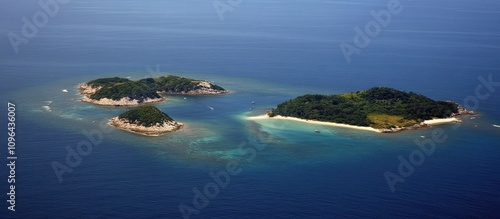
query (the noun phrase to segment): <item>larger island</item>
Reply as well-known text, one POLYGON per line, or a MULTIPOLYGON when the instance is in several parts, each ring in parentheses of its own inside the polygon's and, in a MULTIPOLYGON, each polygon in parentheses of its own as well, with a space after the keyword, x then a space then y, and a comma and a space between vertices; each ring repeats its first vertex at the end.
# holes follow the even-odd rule
POLYGON ((117 106, 131 106, 146 103, 160 102, 166 99, 159 93, 176 94, 199 95, 212 95, 228 93, 228 91, 221 87, 207 81, 191 79, 183 77, 169 75, 155 78, 147 78, 135 81, 125 78, 115 77, 98 79, 85 83, 79 85, 80 94, 83 95, 82 101, 100 105, 117 106))
POLYGON ((448 101, 436 101, 424 96, 411 92, 405 92, 386 87, 375 87, 367 90, 334 95, 303 95, 280 104, 269 112, 266 116, 257 118, 271 118, 288 119, 302 121, 312 121, 319 124, 335 124, 338 126, 348 126, 357 128, 382 132, 395 132, 423 127, 440 122, 460 121, 455 116, 471 113, 458 104, 448 101))

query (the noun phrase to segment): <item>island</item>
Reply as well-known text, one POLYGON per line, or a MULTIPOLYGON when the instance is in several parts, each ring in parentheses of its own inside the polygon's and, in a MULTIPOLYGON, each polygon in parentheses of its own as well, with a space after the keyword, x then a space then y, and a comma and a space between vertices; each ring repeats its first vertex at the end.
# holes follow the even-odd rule
POLYGON ((458 104, 450 101, 436 101, 424 96, 411 92, 405 92, 386 87, 375 87, 367 90, 334 95, 303 95, 280 104, 271 110, 267 115, 254 117, 249 119, 263 119, 268 118, 294 120, 325 125, 330 125, 353 128, 386 133, 391 133, 400 131, 420 128, 435 124, 449 122, 460 122, 457 116, 471 113, 458 104))
POLYGON ((132 106, 147 103, 159 102, 165 100, 165 97, 161 96, 160 93, 173 94, 200 95, 214 95, 228 93, 229 91, 219 86, 207 81, 192 79, 171 75, 154 78, 147 78, 135 81, 125 78, 116 77, 96 79, 79 85, 80 94, 84 96, 81 100, 84 102, 88 102, 100 105, 115 106, 132 106))
POLYGON ((116 127, 132 132, 145 135, 151 136, 155 136, 159 135, 163 133, 176 131, 183 127, 183 124, 174 120, 169 116, 158 108, 154 106, 148 106, 141 106, 135 109, 130 110, 123 113, 116 117, 112 118, 109 124, 116 127))

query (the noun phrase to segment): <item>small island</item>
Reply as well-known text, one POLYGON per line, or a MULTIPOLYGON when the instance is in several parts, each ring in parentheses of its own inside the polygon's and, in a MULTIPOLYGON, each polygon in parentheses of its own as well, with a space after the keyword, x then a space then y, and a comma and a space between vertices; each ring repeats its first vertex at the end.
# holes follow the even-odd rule
POLYGON ((228 93, 224 88, 206 81, 192 79, 171 75, 154 78, 147 78, 135 81, 125 78, 116 77, 108 78, 101 78, 85 83, 79 85, 80 94, 84 96, 82 99, 83 102, 88 102, 100 105, 115 106, 132 106, 147 103, 159 102, 165 100, 159 93, 174 94, 199 95, 214 95, 228 93))
POLYGON ((183 124, 175 121, 169 116, 158 108, 154 106, 140 106, 140 107, 125 112, 116 117, 112 118, 109 124, 116 127, 132 132, 145 135, 151 136, 155 136, 159 135, 163 133, 176 131, 183 127, 183 124))
POLYGON ((386 87, 377 87, 367 90, 335 95, 304 95, 280 104, 269 112, 266 116, 256 116, 249 119, 261 119, 268 118, 294 120, 325 125, 330 125, 360 129, 364 130, 388 133, 397 132, 405 130, 416 129, 434 124, 449 122, 461 122, 456 116, 471 113, 458 104, 448 101, 436 101, 424 96, 409 91, 409 93, 386 87))

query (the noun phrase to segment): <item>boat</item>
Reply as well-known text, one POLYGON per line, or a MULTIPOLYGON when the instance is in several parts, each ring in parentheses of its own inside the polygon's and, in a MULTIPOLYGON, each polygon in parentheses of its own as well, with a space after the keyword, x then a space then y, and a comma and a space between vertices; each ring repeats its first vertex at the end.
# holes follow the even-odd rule
POLYGON ((255 104, 255 101, 250 102, 253 104, 255 104))
POLYGON ((425 138, 425 136, 420 136, 421 138, 425 138))
POLYGON ((66 89, 62 89, 62 92, 67 93, 68 93, 68 90, 66 89))
POLYGON ((44 101, 46 104, 41 107, 47 111, 47 112, 51 112, 52 111, 50 107, 50 105, 51 105, 53 101, 44 101))
POLYGON ((320 130, 316 129, 315 131, 316 133, 320 133, 320 130))
POLYGON ((499 128, 500 128, 500 125, 497 125, 493 124, 494 127, 499 128))
POLYGON ((207 106, 210 110, 214 110, 214 108, 208 105, 207 106))
POLYGON ((43 110, 44 108, 47 112, 51 112, 52 111, 50 107, 48 106, 43 106, 43 110))

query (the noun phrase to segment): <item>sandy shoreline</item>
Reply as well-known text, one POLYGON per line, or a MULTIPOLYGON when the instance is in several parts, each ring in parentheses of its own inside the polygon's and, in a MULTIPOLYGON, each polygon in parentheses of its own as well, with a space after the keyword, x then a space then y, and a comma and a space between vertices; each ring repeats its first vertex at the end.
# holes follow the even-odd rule
POLYGON ((338 123, 329 122, 325 122, 312 120, 308 120, 292 117, 286 117, 280 116, 270 117, 267 115, 261 115, 259 116, 247 117, 247 119, 252 120, 272 119, 279 120, 285 120, 302 122, 310 124, 323 125, 338 127, 354 129, 359 130, 369 131, 381 133, 382 131, 371 127, 367 127, 351 125, 338 123))
MULTIPOLYGON (((267 115, 259 115, 261 116, 257 116, 247 117, 248 120, 261 120, 266 119, 273 120, 271 119, 280 120, 285 120, 301 122, 311 124, 331 126, 337 127, 348 128, 352 129, 368 131, 380 133, 387 132, 387 130, 376 129, 371 127, 358 126, 346 124, 330 122, 325 122, 312 120, 308 120, 292 117, 286 117, 280 116, 270 117, 267 115)), ((420 123, 425 126, 436 125, 445 123, 456 122, 461 122, 461 120, 457 118, 453 117, 451 118, 436 119, 428 120, 423 121, 425 122, 420 123)), ((395 130, 396 132, 401 130, 395 130)))
POLYGON ((461 120, 455 117, 451 117, 453 118, 446 118, 438 119, 426 120, 421 123, 423 123, 427 125, 434 125, 446 123, 455 122, 461 122, 461 120))

